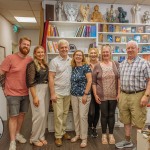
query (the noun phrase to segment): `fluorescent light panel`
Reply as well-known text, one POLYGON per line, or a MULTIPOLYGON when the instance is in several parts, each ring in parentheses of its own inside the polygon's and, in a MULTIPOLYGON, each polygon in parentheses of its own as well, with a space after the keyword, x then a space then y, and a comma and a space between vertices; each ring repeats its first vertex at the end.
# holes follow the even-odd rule
POLYGON ((15 19, 19 22, 33 23, 36 23, 37 22, 35 18, 33 17, 18 17, 14 16, 15 19))

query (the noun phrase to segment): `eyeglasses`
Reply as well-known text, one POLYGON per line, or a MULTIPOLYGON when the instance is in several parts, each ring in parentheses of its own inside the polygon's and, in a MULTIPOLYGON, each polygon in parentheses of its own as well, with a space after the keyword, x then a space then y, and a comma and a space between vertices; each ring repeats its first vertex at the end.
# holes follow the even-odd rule
POLYGON ((82 57, 82 55, 76 54, 75 55, 75 56, 82 57))

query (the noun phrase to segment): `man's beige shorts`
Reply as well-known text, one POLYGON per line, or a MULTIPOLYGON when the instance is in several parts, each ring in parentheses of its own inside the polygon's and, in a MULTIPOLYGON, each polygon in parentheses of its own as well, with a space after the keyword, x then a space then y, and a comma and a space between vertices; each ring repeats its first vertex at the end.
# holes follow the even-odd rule
POLYGON ((128 94, 121 92, 118 105, 120 114, 120 121, 124 124, 131 124, 137 127, 138 128, 143 128, 145 124, 146 118, 146 107, 141 107, 140 104, 141 99, 145 92, 146 91, 142 91, 142 92, 132 94, 128 94))

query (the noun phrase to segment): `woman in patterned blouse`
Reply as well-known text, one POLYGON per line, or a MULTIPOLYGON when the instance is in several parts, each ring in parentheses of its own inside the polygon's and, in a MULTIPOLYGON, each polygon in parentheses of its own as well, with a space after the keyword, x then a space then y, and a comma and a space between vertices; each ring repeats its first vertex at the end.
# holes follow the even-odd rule
POLYGON ((90 92, 92 80, 91 70, 89 66, 86 62, 85 57, 82 51, 81 50, 77 50, 73 55, 73 58, 71 63, 72 67, 71 84, 71 101, 73 112, 74 121, 75 125, 75 130, 76 136, 71 139, 71 142, 75 142, 79 139, 83 140, 82 141, 80 145, 80 147, 86 147, 87 145, 87 139, 88 121, 88 115, 89 107, 91 99, 91 95, 90 92))
POLYGON ((94 95, 97 103, 100 104, 101 116, 102 136, 102 144, 108 144, 107 137, 107 127, 108 125, 109 133, 109 144, 115 144, 115 140, 113 134, 114 127, 115 121, 115 111, 117 103, 118 91, 119 88, 117 87, 119 86, 118 81, 118 69, 119 65, 118 62, 115 62, 111 60, 111 47, 108 45, 103 45, 101 51, 101 62, 95 65, 93 72, 93 81, 92 86, 94 95))

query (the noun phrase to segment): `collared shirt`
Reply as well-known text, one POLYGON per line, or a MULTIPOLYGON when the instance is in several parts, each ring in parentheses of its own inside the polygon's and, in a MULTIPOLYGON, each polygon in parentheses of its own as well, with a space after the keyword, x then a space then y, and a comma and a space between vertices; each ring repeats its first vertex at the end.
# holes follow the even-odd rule
POLYGON ((147 81, 148 78, 150 78, 150 63, 142 58, 138 56, 134 59, 133 59, 131 63, 128 62, 128 60, 123 61, 120 65, 119 69, 120 75, 120 80, 121 90, 129 92, 138 91, 146 89, 147 81))
POLYGON ((55 91, 57 94, 65 96, 70 95, 71 82, 70 81, 72 68, 71 65, 71 59, 68 55, 67 58, 68 59, 63 59, 60 55, 56 57, 52 60, 51 61, 49 65, 49 71, 51 72, 55 72, 56 74, 54 80, 54 85, 55 91))

